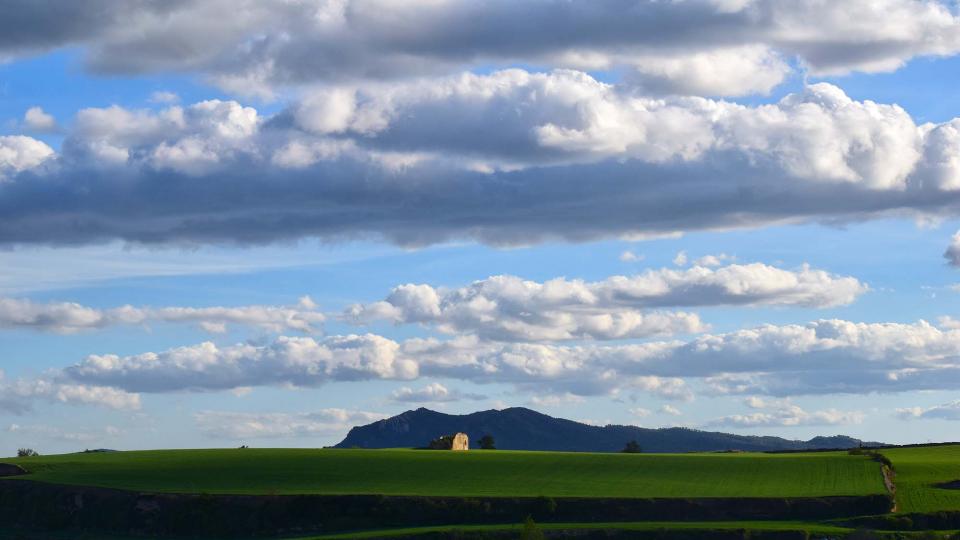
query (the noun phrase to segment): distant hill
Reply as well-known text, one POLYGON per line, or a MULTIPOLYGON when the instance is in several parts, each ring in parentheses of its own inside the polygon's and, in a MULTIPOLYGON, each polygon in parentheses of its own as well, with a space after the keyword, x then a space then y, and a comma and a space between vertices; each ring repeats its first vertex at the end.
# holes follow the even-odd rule
MULTIPOLYGON (((334 447, 341 448, 377 448, 422 447, 438 436, 462 431, 469 435, 472 448, 485 433, 494 436, 497 449, 612 452, 621 450, 627 441, 636 440, 644 452, 722 451, 727 450, 760 451, 807 450, 858 447, 861 440, 841 435, 815 438, 806 441, 792 440, 769 436, 748 436, 681 428, 667 428, 653 429, 622 425, 595 426, 550 416, 525 408, 516 407, 500 410, 488 410, 465 415, 452 415, 421 408, 366 425, 352 428, 344 440, 334 447)), ((865 443, 873 447, 881 443, 865 443)))

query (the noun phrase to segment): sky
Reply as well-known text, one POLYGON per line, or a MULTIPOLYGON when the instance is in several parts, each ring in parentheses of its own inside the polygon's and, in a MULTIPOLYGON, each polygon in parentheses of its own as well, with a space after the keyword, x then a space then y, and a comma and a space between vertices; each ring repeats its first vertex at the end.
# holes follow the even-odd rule
POLYGON ((799 439, 839 433, 889 444, 954 440, 960 416, 960 47, 960 6, 953 1, 599 0, 229 0, 8 0, 0 23, 0 456, 28 446, 49 454, 93 448, 319 447, 338 443, 350 428, 419 407, 458 414, 517 406, 593 424, 672 426, 799 439))

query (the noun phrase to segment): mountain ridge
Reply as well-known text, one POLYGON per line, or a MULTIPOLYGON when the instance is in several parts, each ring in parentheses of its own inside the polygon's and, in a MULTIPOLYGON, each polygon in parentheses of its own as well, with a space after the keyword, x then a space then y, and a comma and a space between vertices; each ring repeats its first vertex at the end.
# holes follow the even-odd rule
POLYGON ((425 447, 433 438, 460 431, 467 433, 474 449, 480 437, 486 434, 493 435, 498 449, 609 452, 620 451, 628 441, 636 440, 645 452, 734 451, 780 451, 837 449, 879 445, 883 443, 867 442, 845 435, 817 436, 805 441, 772 436, 741 435, 680 427, 654 428, 612 424, 597 426, 551 416, 523 407, 515 407, 499 410, 493 409, 461 415, 452 415, 421 407, 366 425, 353 427, 335 448, 372 448, 425 447))

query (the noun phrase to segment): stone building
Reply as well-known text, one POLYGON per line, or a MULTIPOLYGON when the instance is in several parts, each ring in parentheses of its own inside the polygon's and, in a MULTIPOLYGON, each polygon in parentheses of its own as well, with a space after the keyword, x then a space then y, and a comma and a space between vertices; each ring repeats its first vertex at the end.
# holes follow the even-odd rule
POLYGON ((469 450, 469 438, 465 433, 459 432, 453 436, 451 450, 458 451, 464 451, 469 450))
POLYGON ((469 439, 466 433, 459 432, 453 435, 445 435, 431 441, 429 447, 430 449, 443 450, 465 451, 469 449, 469 439))

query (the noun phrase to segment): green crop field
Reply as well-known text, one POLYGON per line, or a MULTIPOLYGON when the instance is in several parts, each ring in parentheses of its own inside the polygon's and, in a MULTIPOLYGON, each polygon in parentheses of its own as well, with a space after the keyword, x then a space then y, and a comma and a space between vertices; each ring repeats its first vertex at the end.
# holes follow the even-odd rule
POLYGON ((936 488, 934 484, 956 480, 960 480, 960 445, 947 445, 941 446, 885 449, 881 452, 892 461, 896 470, 897 503, 899 512, 928 512, 942 510, 960 511, 960 490, 936 488))
POLYGON ((78 454, 10 459, 33 473, 23 478, 54 483, 97 486, 157 492, 256 494, 353 494, 494 496, 673 497, 791 497, 884 494, 879 465, 863 457, 839 453, 781 454, 734 453, 730 454, 628 454, 493 451, 450 452, 402 450, 225 449, 221 450, 179 450, 78 454))

